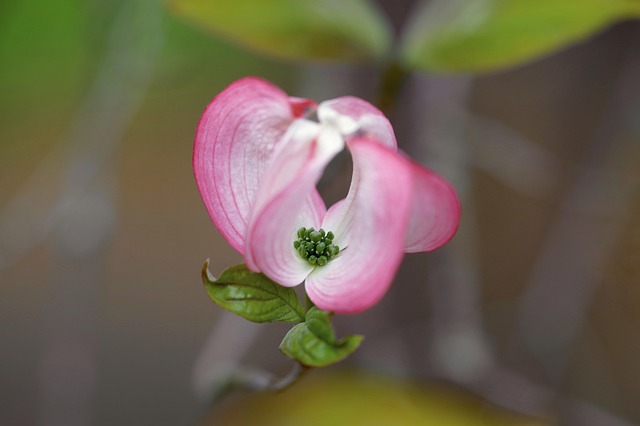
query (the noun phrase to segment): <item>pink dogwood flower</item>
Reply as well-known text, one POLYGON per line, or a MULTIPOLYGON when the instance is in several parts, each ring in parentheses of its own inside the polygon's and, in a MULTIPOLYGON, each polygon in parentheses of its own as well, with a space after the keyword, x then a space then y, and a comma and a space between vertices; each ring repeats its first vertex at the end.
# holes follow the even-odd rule
POLYGON ((250 270, 262 273, 281 285, 291 287, 304 282, 308 296, 321 309, 342 313, 355 313, 371 307, 386 293, 405 253, 435 250, 452 238, 458 228, 460 208, 456 193, 445 180, 397 151, 395 136, 390 123, 380 111, 366 101, 353 97, 342 97, 320 103, 288 96, 277 87, 261 79, 250 77, 236 81, 215 97, 205 110, 197 128, 193 157, 194 174, 202 199, 215 225, 229 243, 243 256, 250 270), (353 162, 353 176, 347 197, 327 209, 316 188, 326 166, 345 147, 350 151, 353 162))

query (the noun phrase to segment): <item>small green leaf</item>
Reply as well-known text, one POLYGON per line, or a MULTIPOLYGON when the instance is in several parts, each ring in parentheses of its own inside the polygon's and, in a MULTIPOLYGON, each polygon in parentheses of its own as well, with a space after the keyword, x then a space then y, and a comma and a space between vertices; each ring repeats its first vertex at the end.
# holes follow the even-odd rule
POLYGON ((387 22, 382 14, 367 0, 171 0, 170 5, 175 13, 214 33, 255 51, 279 58, 310 60, 328 60, 345 59, 350 61, 381 57, 387 53, 391 43, 391 33, 387 22))
POLYGON ((348 336, 338 342, 335 338, 328 312, 312 307, 307 313, 306 322, 294 326, 287 334, 280 345, 280 349, 284 354, 306 366, 313 367, 324 367, 343 360, 357 349, 363 340, 363 336, 348 336))
POLYGON ((520 64, 587 37, 616 21, 640 16, 640 1, 636 0, 433 0, 422 5, 408 25, 403 38, 401 57, 406 67, 432 71, 457 72, 469 72, 488 71, 520 64))
POLYGON ((217 280, 210 273, 207 260, 204 265, 202 271, 202 278, 209 296, 218 305, 251 321, 259 323, 270 322, 287 322, 298 323, 305 320, 305 312, 294 290, 277 284, 262 274, 252 272, 243 264, 227 268, 217 280))

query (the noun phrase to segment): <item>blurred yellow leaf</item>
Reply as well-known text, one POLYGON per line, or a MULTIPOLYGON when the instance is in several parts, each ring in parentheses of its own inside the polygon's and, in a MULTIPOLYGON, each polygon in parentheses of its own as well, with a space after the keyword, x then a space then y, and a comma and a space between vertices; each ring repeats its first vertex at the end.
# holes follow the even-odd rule
POLYGON ((403 38, 402 58, 407 67, 432 71, 455 72, 469 72, 488 71, 516 65, 528 61, 586 37, 616 21, 640 16, 640 1, 636 0, 434 0, 423 3, 410 22, 403 38))
POLYGON ((446 426, 545 426, 541 421, 515 415, 454 389, 442 387, 421 387, 398 379, 346 372, 327 374, 325 370, 309 376, 282 393, 249 394, 235 400, 221 409, 213 412, 203 425, 266 426, 446 426))
POLYGON ((382 57, 389 49, 391 37, 388 25, 382 14, 367 0, 172 0, 169 5, 175 13, 203 28, 255 51, 279 58, 306 60, 347 60, 351 61, 382 57))

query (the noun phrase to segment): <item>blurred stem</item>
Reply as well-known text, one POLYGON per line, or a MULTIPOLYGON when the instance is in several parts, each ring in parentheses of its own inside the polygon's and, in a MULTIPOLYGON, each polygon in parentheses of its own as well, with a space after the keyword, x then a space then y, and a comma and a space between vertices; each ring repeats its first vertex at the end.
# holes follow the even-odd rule
POLYGON ((313 307, 315 306, 314 302, 310 299, 308 295, 305 290, 304 295, 305 293, 305 303, 306 311, 308 311, 313 307))
POLYGON ((289 373, 278 380, 272 383, 266 390, 271 391, 275 391, 280 392, 285 390, 298 381, 305 373, 311 369, 311 368, 298 363, 295 363, 293 368, 289 373))
POLYGON ((215 405, 219 401, 234 391, 239 390, 244 390, 264 392, 281 392, 287 389, 299 380, 311 367, 304 366, 296 362, 288 373, 280 378, 274 377, 271 373, 261 370, 255 370, 244 367, 240 367, 236 372, 232 374, 224 385, 214 391, 211 397, 211 405, 215 405))
POLYGON ((389 116, 395 106, 397 100, 400 92, 406 83, 409 72, 406 68, 396 61, 393 61, 387 65, 383 72, 381 82, 377 93, 377 97, 375 103, 386 116, 389 116))

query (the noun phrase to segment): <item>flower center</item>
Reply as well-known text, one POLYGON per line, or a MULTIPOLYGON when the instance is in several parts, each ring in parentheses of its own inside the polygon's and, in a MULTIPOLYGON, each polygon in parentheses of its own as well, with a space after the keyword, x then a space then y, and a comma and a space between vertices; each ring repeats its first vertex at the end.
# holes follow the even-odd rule
POLYGON ((297 238, 293 243, 294 248, 297 250, 301 257, 309 263, 313 265, 323 266, 338 254, 340 250, 338 246, 333 244, 334 235, 333 232, 326 232, 322 228, 316 231, 313 227, 309 228, 302 227, 297 232, 297 238))

